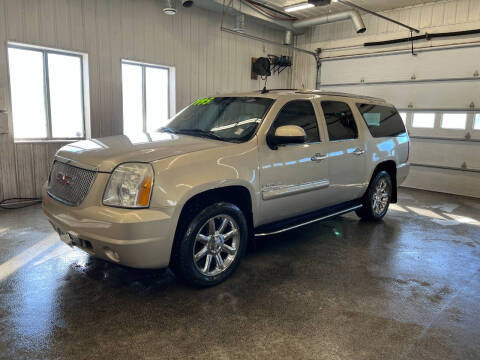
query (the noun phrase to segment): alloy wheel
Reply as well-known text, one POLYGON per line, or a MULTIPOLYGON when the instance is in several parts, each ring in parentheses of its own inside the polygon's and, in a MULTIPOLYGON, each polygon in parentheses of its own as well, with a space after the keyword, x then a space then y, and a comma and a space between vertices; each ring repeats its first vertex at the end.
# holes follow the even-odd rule
POLYGON ((195 266, 200 273, 207 276, 214 276, 222 273, 228 269, 234 261, 238 252, 240 241, 240 232, 239 227, 235 220, 230 215, 216 215, 205 222, 201 227, 196 236, 193 248, 193 259, 195 266))

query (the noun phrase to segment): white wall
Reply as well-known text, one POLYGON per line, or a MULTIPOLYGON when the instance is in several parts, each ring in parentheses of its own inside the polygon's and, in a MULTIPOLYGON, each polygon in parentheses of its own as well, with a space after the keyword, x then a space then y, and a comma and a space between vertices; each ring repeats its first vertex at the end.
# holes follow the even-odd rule
MULTIPOLYGON (((4 89, 9 103, 9 91, 7 61, 7 40, 87 53, 89 61, 90 105, 92 137, 122 134, 121 58, 176 67, 176 109, 180 110, 196 98, 221 93, 263 88, 263 82, 250 80, 251 57, 263 56, 267 54, 290 55, 285 48, 258 42, 219 31, 221 15, 196 8, 180 9, 176 16, 165 16, 162 11, 163 1, 157 0, 0 0, 0 89, 4 89)), ((10 134, 0 135, 0 198, 39 196, 41 187, 47 177, 48 166, 54 152, 64 144, 52 143, 13 143, 11 111, 9 121, 10 134)), ((248 33, 281 42, 284 33, 258 25, 252 24, 247 19, 248 33)), ((279 77, 273 76, 269 80, 269 86, 283 88, 291 86, 291 72, 287 68, 279 77)), ((233 19, 227 18, 227 26, 233 25, 233 19)))
MULTIPOLYGON (((362 35, 355 34, 349 21, 319 26, 299 40, 304 41, 310 49, 321 48, 322 64, 318 87, 323 90, 351 92, 384 98, 398 107, 410 111, 407 123, 407 127, 412 137, 411 163, 456 168, 466 167, 472 170, 480 170, 480 130, 472 130, 473 117, 476 110, 480 113, 480 77, 473 78, 475 71, 480 72, 480 35, 415 42, 418 56, 411 56, 409 43, 365 48, 363 42, 387 40, 409 36, 409 31, 371 15, 363 15, 368 30, 362 35), (411 128, 411 112, 424 109, 441 110, 456 109, 468 112, 467 130, 444 130, 440 128, 440 118, 438 114, 434 129, 424 130, 411 128), (439 140, 439 138, 451 138, 461 140, 466 136, 476 141, 439 140), (445 50, 445 46, 462 46, 462 48, 445 50), (419 139, 414 137, 428 137, 436 139, 419 139), (453 80, 460 78, 471 78, 471 80, 453 80), (427 81, 440 78, 446 81, 427 81), (470 108, 471 103, 475 105, 475 111, 470 108), (413 76, 417 79, 411 82, 413 76)), ((388 16, 420 29, 422 33, 448 32, 480 28, 480 0, 457 0, 453 1, 438 1, 434 3, 384 12, 388 16)), ((472 171, 462 171, 430 168, 415 166, 404 185, 417 188, 480 197, 480 173, 472 171)), ((315 78, 315 69, 308 68, 300 75, 309 79, 315 78)), ((293 79, 299 77, 294 69, 293 79)))

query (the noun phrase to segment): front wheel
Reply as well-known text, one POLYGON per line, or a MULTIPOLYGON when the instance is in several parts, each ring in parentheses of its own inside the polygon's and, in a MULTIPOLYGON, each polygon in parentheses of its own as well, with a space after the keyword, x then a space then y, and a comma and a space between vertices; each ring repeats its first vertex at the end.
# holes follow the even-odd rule
POLYGON ((216 285, 230 276, 238 266, 241 258, 244 254, 248 237, 248 228, 246 219, 242 212, 236 205, 229 203, 217 203, 206 207, 189 222, 183 236, 179 239, 180 243, 173 255, 175 259, 172 267, 175 274, 192 285, 202 287, 216 285))
POLYGON ((381 220, 386 214, 391 200, 392 190, 392 181, 390 176, 386 171, 382 171, 377 173, 371 183, 363 199, 362 208, 356 211, 357 215, 364 220, 375 221, 381 220))

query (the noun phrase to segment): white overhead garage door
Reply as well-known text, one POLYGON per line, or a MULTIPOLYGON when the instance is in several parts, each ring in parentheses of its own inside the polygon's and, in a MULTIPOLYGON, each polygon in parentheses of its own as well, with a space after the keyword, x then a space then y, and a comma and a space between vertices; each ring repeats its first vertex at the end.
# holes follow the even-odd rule
POLYGON ((404 186, 470 196, 480 197, 480 46, 470 46, 445 49, 432 49, 420 52, 415 56, 407 52, 384 55, 373 55, 327 60, 322 62, 319 89, 324 90, 349 92, 383 98, 396 105, 405 118, 412 141, 410 162, 412 163, 411 172, 404 186))

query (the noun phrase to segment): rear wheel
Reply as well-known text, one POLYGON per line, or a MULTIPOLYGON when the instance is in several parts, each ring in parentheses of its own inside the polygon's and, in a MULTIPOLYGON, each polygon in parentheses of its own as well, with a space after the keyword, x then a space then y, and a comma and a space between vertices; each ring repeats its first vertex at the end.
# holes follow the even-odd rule
POLYGON ((247 222, 242 212, 236 205, 228 203, 217 203, 206 207, 189 221, 183 236, 179 238, 180 244, 176 247, 172 267, 175 274, 192 285, 202 287, 216 285, 230 276, 237 268, 244 253, 248 237, 248 231, 247 222))
POLYGON ((362 206, 359 210, 355 210, 357 215, 364 220, 375 221, 381 220, 387 212, 391 200, 392 192, 392 181, 390 175, 385 171, 381 171, 375 175, 364 197, 362 206))

